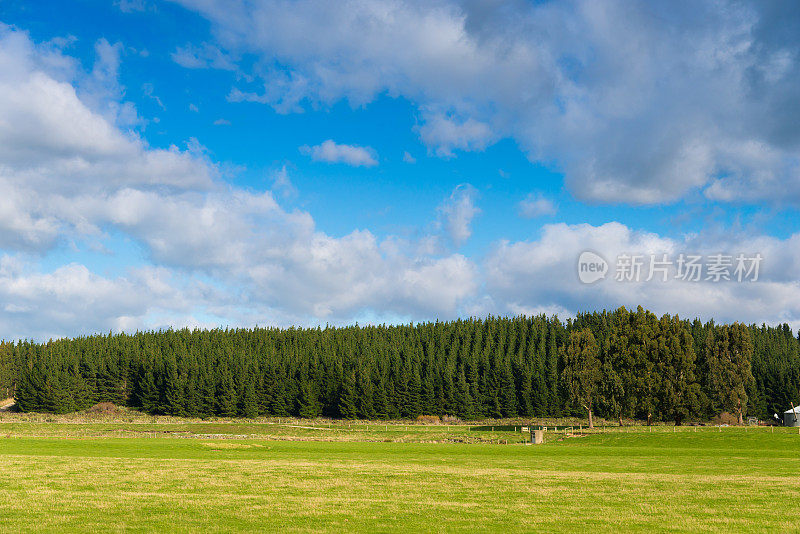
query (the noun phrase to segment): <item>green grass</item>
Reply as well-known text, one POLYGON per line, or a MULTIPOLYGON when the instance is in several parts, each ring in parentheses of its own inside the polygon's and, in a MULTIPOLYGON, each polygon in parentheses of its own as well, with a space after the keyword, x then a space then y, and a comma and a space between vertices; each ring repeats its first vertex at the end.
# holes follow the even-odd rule
POLYGON ((7 416, 0 420, 0 531, 25 531, 354 531, 777 531, 799 530, 792 509, 800 499, 800 435, 788 429, 684 428, 675 433, 671 427, 631 428, 573 438, 551 433, 545 446, 522 446, 519 432, 475 432, 466 427, 325 423, 130 421, 66 422, 62 419, 38 422, 7 416), (455 443, 481 438, 491 443, 455 443))

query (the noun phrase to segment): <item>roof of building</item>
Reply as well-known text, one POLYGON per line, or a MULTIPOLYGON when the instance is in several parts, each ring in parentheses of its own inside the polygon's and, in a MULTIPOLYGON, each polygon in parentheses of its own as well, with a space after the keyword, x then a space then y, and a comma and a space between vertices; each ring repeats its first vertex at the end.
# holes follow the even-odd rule
POLYGON ((786 414, 791 413, 795 413, 799 415, 800 415, 800 406, 798 406, 791 409, 786 410, 784 413, 786 414))

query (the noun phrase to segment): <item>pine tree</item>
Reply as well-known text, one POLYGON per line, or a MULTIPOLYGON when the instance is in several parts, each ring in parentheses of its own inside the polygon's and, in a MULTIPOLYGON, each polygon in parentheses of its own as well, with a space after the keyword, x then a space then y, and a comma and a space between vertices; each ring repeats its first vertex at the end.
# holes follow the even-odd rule
POLYGON ((519 415, 561 416, 578 402, 574 391, 575 363, 568 349, 575 339, 590 331, 595 340, 601 378, 593 392, 591 412, 604 417, 683 420, 689 417, 709 417, 723 408, 743 417, 747 413, 766 417, 800 401, 800 341, 788 326, 723 326, 656 315, 641 309, 581 314, 564 324, 555 317, 473 319, 397 326, 189 330, 100 335, 36 343, 29 341, 0 344, 0 396, 13 393, 21 410, 60 412, 83 409, 101 400, 128 405, 150 413, 170 413, 195 416, 276 415, 375 417, 415 417, 423 413, 455 413, 464 418, 519 415))
POLYGON ((218 376, 216 385, 215 404, 215 414, 224 417, 232 417, 237 415, 237 409, 238 399, 232 374, 227 364, 218 369, 218 376))
POLYGON ((358 419, 358 410, 357 382, 355 369, 345 374, 345 379, 342 385, 342 389, 338 406, 340 416, 346 419, 358 419))
POLYGON ((474 409, 472 397, 470 391, 463 369, 459 374, 455 395, 456 412, 459 417, 466 420, 474 419, 474 409))
POLYGON ((245 379, 243 385, 241 395, 239 396, 237 410, 238 415, 248 418, 255 418, 258 414, 258 406, 256 392, 255 377, 249 374, 245 379))
POLYGON ((159 413, 160 409, 159 398, 159 394, 152 367, 150 362, 142 362, 139 367, 137 374, 137 379, 135 382, 134 392, 135 406, 139 407, 149 413, 159 413))

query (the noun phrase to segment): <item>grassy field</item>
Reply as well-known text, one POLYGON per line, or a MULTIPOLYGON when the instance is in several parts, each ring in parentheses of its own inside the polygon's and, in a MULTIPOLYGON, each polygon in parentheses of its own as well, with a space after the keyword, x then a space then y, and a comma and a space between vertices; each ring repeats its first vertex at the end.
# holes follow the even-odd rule
POLYGON ((586 436, 548 432, 546 445, 523 446, 518 432, 472 430, 466 426, 337 423, 318 421, 207 422, 129 417, 102 419, 4 414, 0 419, 0 531, 220 531, 243 530, 292 531, 529 531, 534 530, 715 531, 798 531, 792 508, 800 499, 800 436, 795 429, 688 427, 676 429, 670 427, 609 429, 586 436))

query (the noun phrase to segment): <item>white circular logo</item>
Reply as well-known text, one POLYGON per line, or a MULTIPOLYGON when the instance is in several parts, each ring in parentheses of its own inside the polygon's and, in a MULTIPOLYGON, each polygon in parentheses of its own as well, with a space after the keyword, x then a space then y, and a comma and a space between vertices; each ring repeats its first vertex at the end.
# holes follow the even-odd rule
POLYGON ((608 263, 602 256, 590 251, 585 251, 580 254, 578 261, 578 276, 580 281, 585 284, 591 284, 605 278, 608 271, 608 263))

